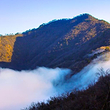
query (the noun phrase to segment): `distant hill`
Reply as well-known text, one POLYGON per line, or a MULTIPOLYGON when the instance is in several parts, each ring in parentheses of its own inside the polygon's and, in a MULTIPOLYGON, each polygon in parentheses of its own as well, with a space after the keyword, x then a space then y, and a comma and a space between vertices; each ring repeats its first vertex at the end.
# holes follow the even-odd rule
POLYGON ((79 71, 79 68, 83 68, 88 62, 85 57, 86 55, 90 53, 94 50, 101 47, 102 46, 109 46, 110 44, 110 24, 105 21, 101 20, 99 20, 88 14, 83 14, 71 19, 66 19, 56 20, 49 22, 50 23, 40 25, 39 28, 30 30, 22 33, 23 34, 19 34, 11 36, 1 36, 0 39, 0 48, 1 46, 0 53, 0 66, 2 67, 6 67, 15 69, 19 70, 26 69, 33 69, 37 67, 38 66, 52 67, 53 68, 57 67, 66 68, 70 68, 75 71, 79 71))

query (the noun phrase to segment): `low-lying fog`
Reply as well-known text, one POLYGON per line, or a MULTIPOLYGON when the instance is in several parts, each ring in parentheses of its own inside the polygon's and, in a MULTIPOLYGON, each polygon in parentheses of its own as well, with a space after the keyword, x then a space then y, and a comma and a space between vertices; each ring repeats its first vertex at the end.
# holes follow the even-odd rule
POLYGON ((42 67, 40 67, 34 70, 30 70, 24 71, 25 70, 19 71, 15 71, 10 69, 6 69, 0 68, 0 110, 19 110, 28 107, 32 102, 45 101, 51 97, 54 96, 56 96, 63 93, 72 91, 74 89, 79 89, 79 90, 87 88, 89 84, 93 84, 98 80, 98 76, 97 73, 100 68, 103 68, 105 71, 110 68, 110 60, 108 56, 110 55, 110 53, 104 54, 106 55, 101 56, 94 60, 80 72, 72 76, 71 78, 67 79, 67 76, 71 74, 71 70, 67 69, 63 69, 59 68, 53 69, 42 67))

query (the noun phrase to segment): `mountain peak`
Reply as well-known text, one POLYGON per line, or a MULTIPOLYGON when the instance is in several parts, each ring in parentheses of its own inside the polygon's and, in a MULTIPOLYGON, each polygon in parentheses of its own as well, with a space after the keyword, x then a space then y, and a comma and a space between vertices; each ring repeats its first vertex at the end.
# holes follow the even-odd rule
POLYGON ((97 19, 95 18, 91 15, 87 13, 83 13, 85 14, 81 14, 77 16, 74 18, 73 19, 83 20, 88 19, 97 19))
POLYGON ((93 16, 87 13, 84 13, 80 15, 87 17, 93 16))

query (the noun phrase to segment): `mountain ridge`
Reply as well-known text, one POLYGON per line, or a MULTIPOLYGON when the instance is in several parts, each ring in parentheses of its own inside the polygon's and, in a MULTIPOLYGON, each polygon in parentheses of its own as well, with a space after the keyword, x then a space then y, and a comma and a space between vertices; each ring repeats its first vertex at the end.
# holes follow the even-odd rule
POLYGON ((26 69, 33 69, 37 67, 38 66, 42 66, 56 68, 54 67, 69 68, 75 70, 75 66, 77 62, 85 61, 84 56, 94 50, 101 47, 102 46, 109 46, 109 44, 110 24, 105 21, 97 19, 88 14, 83 14, 71 19, 69 19, 55 20, 45 24, 40 25, 39 28, 30 30, 22 33, 23 34, 16 36, 18 37, 13 36, 16 40, 14 43, 11 60, 3 62, 4 60, 1 59, 0 67, 6 67, 19 70, 26 69), (6 62, 11 62, 9 63, 4 63, 6 62))

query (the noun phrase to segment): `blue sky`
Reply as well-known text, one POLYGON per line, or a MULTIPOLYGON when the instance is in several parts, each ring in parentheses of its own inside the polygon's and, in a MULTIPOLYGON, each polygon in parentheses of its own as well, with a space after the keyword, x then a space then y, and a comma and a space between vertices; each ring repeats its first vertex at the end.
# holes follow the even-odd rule
POLYGON ((106 21, 110 22, 110 0, 0 0, 0 34, 7 34, 21 32, 28 30, 28 29, 37 28, 40 24, 49 22, 50 21, 54 19, 71 18, 83 13, 88 13, 92 15, 97 18, 106 20, 106 21))

